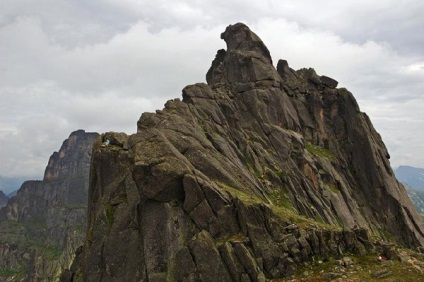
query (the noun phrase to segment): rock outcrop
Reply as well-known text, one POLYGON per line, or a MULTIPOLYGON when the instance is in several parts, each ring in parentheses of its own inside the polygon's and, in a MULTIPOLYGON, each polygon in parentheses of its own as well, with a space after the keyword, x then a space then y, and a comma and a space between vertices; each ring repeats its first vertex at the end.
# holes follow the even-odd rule
POLYGON ((299 264, 310 260, 317 255, 341 254, 347 252, 364 253, 373 247, 372 238, 382 238, 410 248, 424 245, 424 226, 403 188, 395 178, 389 164, 389 156, 380 136, 375 130, 366 114, 361 112, 352 94, 344 88, 338 89, 336 79, 319 75, 312 69, 292 70, 286 61, 280 60, 274 69, 269 51, 259 37, 243 24, 239 23, 228 27, 221 36, 227 42, 227 50, 219 50, 207 75, 207 82, 188 86, 183 89, 182 98, 168 101, 164 109, 153 113, 143 113, 137 125, 139 130, 133 135, 106 133, 93 146, 89 195, 88 230, 84 248, 80 250, 73 265, 63 276, 63 280, 83 281, 260 281, 288 276, 299 264), (119 141, 103 146, 106 139, 119 141))
POLYGON ((82 245, 85 238, 89 174, 89 169, 93 142, 98 137, 98 133, 89 133, 79 130, 71 134, 68 139, 64 141, 59 151, 54 153, 50 158, 42 181, 26 181, 18 191, 16 196, 10 199, 7 205, 0 210, 0 269, 3 269, 2 275, 6 275, 14 281, 24 278, 28 281, 51 281, 58 280, 62 270, 69 266, 78 247, 82 245))
POLYGON ((4 191, 0 191, 0 208, 4 207, 4 205, 5 207, 9 199, 3 192, 4 191))

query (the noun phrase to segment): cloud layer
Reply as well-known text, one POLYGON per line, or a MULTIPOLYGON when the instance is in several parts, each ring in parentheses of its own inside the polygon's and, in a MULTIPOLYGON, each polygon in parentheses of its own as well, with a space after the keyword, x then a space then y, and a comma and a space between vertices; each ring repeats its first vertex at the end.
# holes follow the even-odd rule
POLYGON ((245 22, 260 36, 270 50, 275 63, 281 58, 287 60, 292 68, 313 67, 320 74, 331 76, 340 82, 338 86, 348 88, 357 98, 362 111, 367 112, 389 149, 393 166, 404 164, 424 167, 423 129, 424 83, 424 39, 420 34, 423 24, 424 5, 417 1, 375 1, 372 5, 365 1, 305 1, 175 1, 159 0, 154 2, 132 0, 114 1, 108 0, 80 1, 46 0, 41 2, 5 0, 0 15, 0 175, 41 178, 48 158, 75 129, 100 132, 113 131, 135 132, 137 120, 142 112, 158 110, 169 99, 181 96, 181 90, 185 85, 205 81, 205 75, 218 49, 225 48, 225 43, 218 37, 227 25, 240 21, 245 22))

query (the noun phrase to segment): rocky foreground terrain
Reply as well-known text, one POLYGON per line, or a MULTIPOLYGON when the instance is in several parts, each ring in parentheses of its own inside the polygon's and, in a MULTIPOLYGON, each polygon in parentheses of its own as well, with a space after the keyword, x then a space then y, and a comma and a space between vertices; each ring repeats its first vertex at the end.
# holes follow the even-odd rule
POLYGON ((314 69, 292 70, 286 61, 279 60, 275 69, 268 49, 256 34, 243 24, 235 24, 228 27, 221 36, 227 44, 227 50, 219 50, 206 76, 207 82, 187 86, 183 89, 182 98, 168 101, 163 109, 153 113, 144 113, 139 120, 137 133, 128 137, 125 133, 105 133, 94 142, 91 164, 88 211, 88 227, 84 246, 78 250, 74 264, 62 274, 62 281, 277 281, 293 277, 300 279, 363 279, 350 274, 349 265, 362 266, 368 255, 377 263, 396 260, 392 271, 364 268, 370 280, 391 275, 403 258, 406 270, 414 269, 414 276, 421 271, 406 262, 415 257, 399 248, 420 250, 424 243, 424 224, 411 203, 403 186, 398 183, 390 166, 387 149, 366 114, 361 112, 352 94, 344 88, 337 88, 337 80, 317 74, 314 69), (346 268, 347 274, 333 273, 337 265, 346 268), (321 265, 328 266, 320 272, 314 272, 321 265))

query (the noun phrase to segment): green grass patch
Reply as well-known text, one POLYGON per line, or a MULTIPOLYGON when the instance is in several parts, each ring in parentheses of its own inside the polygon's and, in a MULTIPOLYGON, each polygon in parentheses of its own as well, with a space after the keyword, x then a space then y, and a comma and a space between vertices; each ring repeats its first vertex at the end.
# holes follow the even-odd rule
POLYGON ((289 210, 295 211, 295 209, 287 195, 283 189, 279 189, 277 188, 272 191, 269 196, 273 205, 285 208, 289 210))
POLYGON ((299 214, 294 210, 288 209, 283 207, 273 206, 272 209, 275 213, 278 216, 282 219, 292 223, 295 223, 300 227, 305 229, 310 228, 316 228, 320 229, 329 230, 339 231, 342 229, 338 226, 331 225, 315 219, 311 219, 299 214))
POLYGON ((1 222, 0 223, 0 242, 14 246, 23 252, 35 252, 40 255, 45 259, 50 261, 58 259, 62 252, 57 248, 51 245, 47 240, 48 231, 46 225, 42 221, 36 220, 20 221, 6 220, 1 222))
POLYGON ((14 279, 9 281, 20 281, 24 279, 26 275, 27 270, 25 268, 21 268, 18 270, 13 270, 6 268, 2 268, 4 269, 0 269, 0 277, 12 279, 12 278, 14 279))
MULTIPOLYGON (((377 281, 423 281, 423 274, 420 269, 407 262, 402 262, 398 260, 386 261, 381 262, 377 260, 377 255, 368 255, 362 256, 347 254, 344 255, 352 259, 353 263, 345 267, 340 267, 339 260, 343 257, 327 257, 324 262, 322 257, 314 257, 313 262, 303 267, 298 268, 292 277, 290 277, 291 281, 302 281, 306 282, 319 281, 331 281, 324 276, 329 273, 338 273, 339 277, 334 279, 334 281, 362 281, 366 282, 377 281), (387 277, 378 279, 372 275, 384 269, 386 269, 390 272, 387 277)), ((287 281, 287 279, 273 279, 274 282, 281 281, 287 281)))
POLYGON ((62 253, 58 248, 51 246, 46 246, 42 252, 42 255, 44 259, 51 261, 57 260, 60 256, 62 253))
POLYGON ((264 204, 265 202, 257 196, 249 194, 243 191, 237 189, 228 185, 222 183, 218 183, 219 186, 224 190, 230 193, 234 196, 238 198, 246 204, 250 205, 253 204, 264 204))
POLYGON ((31 248, 31 246, 36 245, 34 238, 40 238, 45 239, 47 236, 47 227, 44 223, 37 220, 18 221, 12 220, 7 220, 0 222, 0 242, 6 243, 17 246, 22 249, 31 248))
POLYGON ((339 191, 337 187, 334 184, 330 183, 326 183, 325 182, 324 187, 327 189, 336 194, 340 192, 339 191))
POLYGON ((114 222, 114 207, 112 205, 108 204, 105 207, 105 215, 108 222, 109 226, 112 226, 114 222))
POLYGON ((382 235, 383 239, 386 239, 384 240, 394 242, 396 241, 394 237, 391 233, 386 230, 382 229, 379 229, 379 233, 382 235))
POLYGON ((305 149, 310 153, 318 157, 322 157, 330 159, 334 159, 335 157, 333 153, 328 149, 326 149, 322 147, 314 145, 310 143, 306 143, 305 145, 305 149))
POLYGON ((290 200, 286 199, 280 206, 268 203, 267 203, 258 197, 253 195, 250 195, 243 191, 234 188, 224 184, 220 183, 220 187, 234 196, 241 200, 244 204, 249 205, 256 205, 261 204, 266 206, 273 210, 276 215, 283 220, 289 222, 298 224, 302 228, 319 228, 329 230, 341 230, 341 228, 337 226, 332 225, 323 223, 317 221, 298 214, 289 201, 289 203, 285 202, 290 200))

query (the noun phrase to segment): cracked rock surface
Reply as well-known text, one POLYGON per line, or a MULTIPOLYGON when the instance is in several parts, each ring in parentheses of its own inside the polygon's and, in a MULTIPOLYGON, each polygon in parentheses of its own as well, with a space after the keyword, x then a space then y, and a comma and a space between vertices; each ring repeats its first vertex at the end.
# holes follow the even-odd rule
POLYGON ((360 254, 373 247, 371 236, 377 236, 407 247, 421 246, 424 242, 424 226, 403 188, 394 177, 385 145, 366 114, 361 112, 352 94, 344 88, 337 88, 337 81, 330 77, 318 75, 313 69, 292 70, 283 59, 274 68, 268 48, 245 24, 229 25, 221 37, 227 44, 227 50, 219 50, 206 76, 207 82, 187 86, 183 89, 182 98, 168 101, 164 109, 153 113, 143 113, 137 124, 139 130, 133 135, 108 133, 94 142, 89 193, 88 230, 85 244, 71 268, 63 275, 63 280, 106 281, 258 281, 289 276, 300 263, 310 260, 312 256, 351 252, 360 254), (110 146, 101 147, 106 135, 113 141, 110 146))

